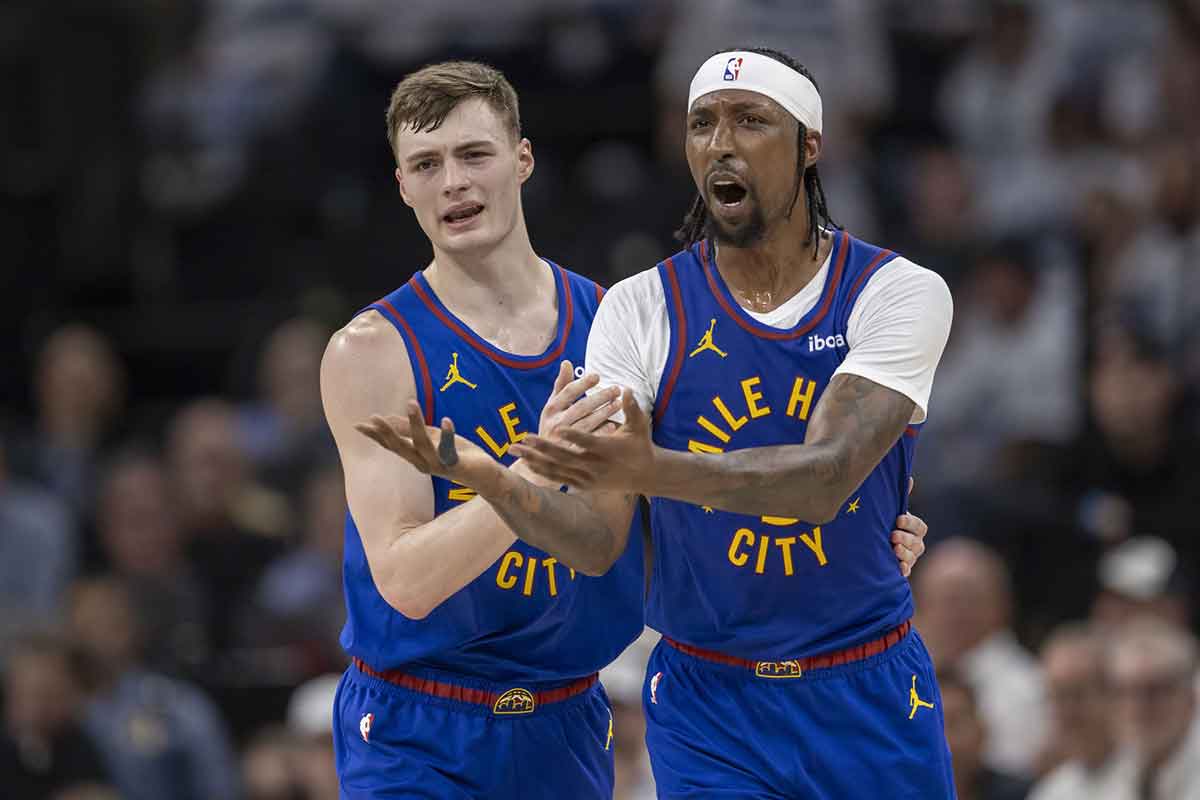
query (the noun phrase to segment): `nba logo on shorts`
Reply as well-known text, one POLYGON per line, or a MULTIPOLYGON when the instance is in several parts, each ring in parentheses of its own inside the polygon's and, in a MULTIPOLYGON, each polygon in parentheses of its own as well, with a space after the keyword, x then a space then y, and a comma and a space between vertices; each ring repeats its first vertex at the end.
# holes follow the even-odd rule
POLYGON ((373 713, 368 713, 363 715, 360 721, 360 734, 364 742, 369 742, 369 735, 372 725, 374 716, 373 713))
POLYGON ((725 69, 724 76, 724 80, 729 81, 734 81, 738 79, 743 61, 743 57, 733 57, 728 60, 725 69))

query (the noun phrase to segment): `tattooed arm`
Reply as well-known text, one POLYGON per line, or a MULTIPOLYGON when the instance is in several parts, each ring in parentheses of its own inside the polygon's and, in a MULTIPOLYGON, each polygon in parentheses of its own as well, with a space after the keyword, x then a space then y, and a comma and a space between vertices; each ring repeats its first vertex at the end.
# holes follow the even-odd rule
POLYGON ((857 375, 837 374, 820 399, 803 444, 745 449, 714 456, 657 449, 649 493, 743 513, 769 513, 819 523, 833 519, 850 494, 866 479, 904 432, 915 408, 912 399, 857 375))
POLYGON ((534 471, 552 480, 587 490, 625 491, 670 498, 734 512, 794 517, 818 524, 832 519, 853 490, 860 485, 901 436, 914 411, 915 403, 903 394, 854 374, 837 374, 819 400, 803 444, 752 448, 713 455, 668 450, 654 445, 650 437, 650 421, 628 390, 621 396, 625 421, 615 432, 602 436, 569 429, 561 434, 565 445, 532 435, 512 448, 534 471))
POLYGON ((591 576, 604 574, 624 552, 638 497, 636 493, 616 492, 567 493, 536 485, 510 470, 495 473, 496 483, 479 488, 479 494, 523 541, 545 551, 567 566, 591 576))

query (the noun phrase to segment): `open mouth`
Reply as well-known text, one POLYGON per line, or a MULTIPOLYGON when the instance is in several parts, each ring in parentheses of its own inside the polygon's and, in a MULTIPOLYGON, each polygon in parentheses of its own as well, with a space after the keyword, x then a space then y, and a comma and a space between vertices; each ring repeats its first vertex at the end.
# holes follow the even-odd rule
POLYGON ((719 179, 712 182, 711 187, 712 194, 719 204, 726 206, 735 206, 742 202, 747 196, 747 189, 741 184, 735 181, 727 179, 719 179))
POLYGON ((451 224, 461 224, 479 215, 485 209, 482 204, 474 203, 455 207, 443 215, 444 222, 451 224))

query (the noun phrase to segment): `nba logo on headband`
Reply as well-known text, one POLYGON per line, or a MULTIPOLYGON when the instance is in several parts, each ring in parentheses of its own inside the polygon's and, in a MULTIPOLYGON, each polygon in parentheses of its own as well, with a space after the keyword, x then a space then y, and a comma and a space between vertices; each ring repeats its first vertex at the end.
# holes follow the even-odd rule
POLYGON ((743 57, 733 57, 728 60, 723 77, 725 81, 734 81, 738 79, 743 61, 743 57))

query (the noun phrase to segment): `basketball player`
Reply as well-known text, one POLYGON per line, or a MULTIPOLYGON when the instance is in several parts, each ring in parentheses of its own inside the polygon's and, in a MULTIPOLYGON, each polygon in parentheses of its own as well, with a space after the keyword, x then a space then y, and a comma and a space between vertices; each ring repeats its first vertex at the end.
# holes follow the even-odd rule
MULTIPOLYGON (((322 365, 322 401, 345 468, 348 503, 345 568, 348 621, 341 640, 355 661, 342 679, 335 706, 335 745, 343 797, 541 797, 608 798, 612 791, 612 716, 595 674, 642 630, 642 550, 639 536, 629 542, 630 512, 617 553, 590 553, 567 564, 537 546, 545 529, 576 528, 591 536, 594 513, 579 497, 546 509, 534 534, 518 541, 511 528, 530 499, 568 497, 513 459, 513 448, 533 431, 554 442, 567 426, 591 432, 615 411, 616 388, 590 393, 597 378, 572 376, 570 362, 580 362, 601 292, 595 284, 535 255, 526 232, 519 190, 534 168, 530 143, 521 137, 516 94, 500 74, 484 65, 456 62, 429 66, 403 79, 393 95, 387 118, 399 189, 433 246, 434 260, 404 286, 368 307, 332 338, 322 365), (465 487, 449 480, 482 476, 465 487), (442 418, 441 432, 425 425, 442 418), (455 438, 449 417, 464 434, 455 438)), ((906 572, 923 549, 924 524, 908 515, 897 533, 897 556, 906 572)))

